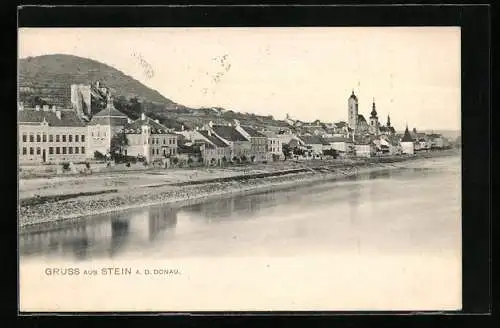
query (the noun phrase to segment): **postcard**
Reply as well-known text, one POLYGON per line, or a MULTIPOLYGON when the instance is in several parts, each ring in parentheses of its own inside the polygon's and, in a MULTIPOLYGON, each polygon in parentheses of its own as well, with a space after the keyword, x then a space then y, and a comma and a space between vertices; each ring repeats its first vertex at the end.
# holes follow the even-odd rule
POLYGON ((461 68, 459 27, 347 27, 145 28, 18 28, 18 45, 19 273, 19 304, 21 312, 52 312, 147 311, 170 312, 221 311, 428 311, 461 310, 462 304, 461 175, 461 68))

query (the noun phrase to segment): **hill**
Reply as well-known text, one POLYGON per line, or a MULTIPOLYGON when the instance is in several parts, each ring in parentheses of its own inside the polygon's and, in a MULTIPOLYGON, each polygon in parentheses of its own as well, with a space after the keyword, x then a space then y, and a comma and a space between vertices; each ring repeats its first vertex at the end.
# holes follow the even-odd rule
POLYGON ((161 105, 167 108, 175 108, 177 104, 163 96, 158 92, 147 87, 135 79, 108 65, 91 59, 62 54, 53 54, 34 57, 28 57, 19 60, 19 85, 20 97, 23 102, 30 97, 37 96, 47 103, 65 107, 71 106, 71 84, 88 84, 98 81, 109 87, 114 95, 129 98, 135 97, 143 101, 161 105))
MULTIPOLYGON (((37 104, 41 105, 45 104, 71 108, 71 84, 93 84, 98 81, 109 89, 114 96, 114 103, 115 107, 132 118, 138 118, 143 111, 150 116, 156 118, 169 127, 180 129, 183 124, 185 128, 193 128, 207 123, 211 121, 221 124, 233 123, 235 119, 244 124, 256 126, 262 126, 287 127, 286 123, 275 119, 271 116, 264 116, 247 113, 242 113, 218 107, 202 108, 190 108, 174 102, 122 72, 106 64, 86 58, 62 54, 54 54, 41 56, 24 58, 19 60, 19 92, 20 100, 29 105, 37 104)), ((104 95, 99 94, 98 90, 92 89, 92 96, 91 115, 106 107, 104 95)))

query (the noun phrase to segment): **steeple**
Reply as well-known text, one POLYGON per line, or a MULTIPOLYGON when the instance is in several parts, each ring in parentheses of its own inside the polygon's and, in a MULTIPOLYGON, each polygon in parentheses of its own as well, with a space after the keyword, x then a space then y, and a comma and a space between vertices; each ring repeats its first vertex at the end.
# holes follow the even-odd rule
POLYGON ((377 116, 377 114, 375 102, 374 98, 373 97, 372 109, 371 113, 371 117, 376 118, 377 116))
POLYGON ((390 117, 388 113, 387 120, 387 127, 390 127, 391 125, 390 121, 390 117))

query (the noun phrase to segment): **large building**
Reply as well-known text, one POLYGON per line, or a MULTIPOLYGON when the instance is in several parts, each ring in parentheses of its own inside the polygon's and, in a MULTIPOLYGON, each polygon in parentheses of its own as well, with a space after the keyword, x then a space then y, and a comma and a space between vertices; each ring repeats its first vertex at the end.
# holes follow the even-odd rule
POLYGON ((19 164, 38 163, 46 163, 79 162, 84 161, 87 155, 87 128, 74 111, 68 109, 64 110, 57 109, 54 105, 51 109, 47 106, 31 108, 24 108, 23 104, 20 104, 18 109, 18 124, 19 140, 18 144, 19 164))
POLYGON ((267 137, 263 134, 250 127, 246 126, 241 126, 238 121, 235 121, 235 129, 239 132, 249 140, 251 144, 250 159, 256 162, 260 162, 268 160, 267 155, 267 137))
POLYGON ((139 119, 125 125, 118 133, 123 133, 127 140, 127 144, 124 148, 124 155, 137 157, 140 156, 144 157, 148 163, 177 155, 177 143, 178 135, 171 130, 159 123, 159 121, 151 119, 144 114, 143 113, 139 119))
POLYGON ((413 155, 414 153, 414 141, 410 134, 407 125, 403 136, 400 142, 401 148, 401 150, 403 154, 408 154, 413 155))
POLYGON ((121 112, 114 107, 111 96, 108 95, 107 103, 107 107, 98 113, 94 115, 88 124, 88 134, 89 136, 88 141, 89 157, 93 158, 96 151, 103 155, 108 154, 111 150, 111 141, 112 137, 124 128, 129 123, 131 123, 131 119, 126 115, 121 112))

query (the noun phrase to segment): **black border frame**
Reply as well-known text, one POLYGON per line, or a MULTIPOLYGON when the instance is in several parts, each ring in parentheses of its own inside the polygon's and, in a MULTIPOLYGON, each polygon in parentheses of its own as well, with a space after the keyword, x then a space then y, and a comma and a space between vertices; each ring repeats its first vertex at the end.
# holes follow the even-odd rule
MULTIPOLYGON (((136 7, 85 6, 38 7, 26 6, 18 9, 18 27, 160 27, 257 26, 461 26, 462 51, 461 55, 462 71, 462 150, 463 239, 463 310, 459 312, 442 312, 442 314, 486 314, 492 311, 491 286, 491 181, 490 161, 491 147, 490 138, 491 80, 491 47, 490 7, 486 5, 397 5, 295 6, 170 6, 136 7)), ((206 312, 184 313, 190 316, 207 315, 286 315, 295 317, 340 314, 400 314, 411 314, 411 312, 250 312, 214 313, 206 312)), ((152 314, 133 312, 132 316, 152 314)), ((50 314, 29 313, 45 316, 50 314)), ((15 223, 12 230, 18 230, 15 223)))

